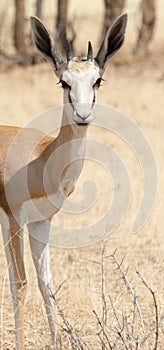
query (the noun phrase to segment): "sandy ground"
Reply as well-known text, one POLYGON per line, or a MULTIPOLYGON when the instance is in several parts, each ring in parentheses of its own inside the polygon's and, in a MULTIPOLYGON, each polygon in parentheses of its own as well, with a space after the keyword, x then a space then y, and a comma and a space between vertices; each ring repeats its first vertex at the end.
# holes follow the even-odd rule
MULTIPOLYGON (((164 263, 163 212, 164 172, 162 165, 162 157, 164 149, 163 136, 164 86, 163 51, 164 43, 159 31, 154 43, 158 54, 154 53, 143 62, 137 62, 132 59, 124 57, 125 49, 129 50, 127 44, 117 60, 124 59, 124 66, 110 64, 105 74, 105 81, 99 92, 99 104, 115 107, 135 121, 145 134, 154 154, 158 171, 158 194, 152 213, 148 221, 136 235, 130 234, 130 229, 143 194, 143 181, 141 169, 134 153, 127 144, 114 134, 100 130, 90 126, 88 133, 88 138, 93 137, 111 146, 125 163, 128 170, 131 186, 131 200, 127 214, 117 230, 111 235, 106 245, 106 255, 110 256, 117 248, 117 255, 120 261, 124 258, 124 269, 128 268, 127 274, 132 286, 134 287, 144 315, 146 327, 154 334, 154 312, 151 296, 134 272, 138 269, 155 293, 158 303, 160 324, 159 329, 159 350, 164 349, 164 331, 163 327, 164 309, 163 295, 164 263)), ((89 246, 77 249, 64 249, 51 247, 51 268, 56 289, 66 279, 68 280, 58 293, 58 301, 67 316, 82 332, 85 339, 89 344, 89 348, 99 349, 96 335, 96 320, 91 310, 96 309, 101 316, 101 300, 100 296, 101 284, 101 270, 98 264, 91 263, 87 259, 101 261, 101 242, 89 246)), ((62 104, 62 92, 48 64, 24 68, 15 68, 0 74, 0 123, 8 125, 24 125, 36 115, 48 108, 62 104)), ((26 349, 46 349, 50 342, 43 302, 37 287, 36 277, 31 258, 27 234, 25 234, 25 257, 28 285, 28 289, 26 297, 25 329, 26 349)), ((105 171, 99 166, 87 161, 72 198, 74 200, 78 199, 81 184, 88 178, 96 182, 100 191, 96 205, 87 212, 79 216, 59 213, 56 218, 56 223, 64 227, 73 227, 87 225, 93 222, 107 209, 112 190, 111 179, 106 177, 105 171), (106 182, 106 188, 104 184, 104 177, 106 182)), ((1 339, 1 350, 14 349, 14 330, 12 304, 9 288, 9 282, 5 257, 2 241, 0 239, 0 269, 1 339)), ((128 293, 110 258, 106 266, 106 292, 111 294, 115 306, 119 308, 122 299, 124 304, 124 309, 130 316, 131 308, 128 293)), ((93 26, 93 15, 91 10, 91 18, 84 36, 87 41, 89 28, 93 26)), ((158 7, 160 23, 157 27, 161 27, 161 12, 158 7)), ((141 331, 136 320, 136 333, 141 331)), ((150 349, 153 349, 153 337, 150 341, 150 349)), ((132 2, 129 2, 129 12, 132 7, 132 2)), ((143 349, 147 349, 149 344, 145 344, 143 349)), ((162 0, 158 5, 163 6, 162 0)), ((80 19, 82 21, 85 11, 80 19)), ((102 10, 100 5, 100 14, 102 10)))

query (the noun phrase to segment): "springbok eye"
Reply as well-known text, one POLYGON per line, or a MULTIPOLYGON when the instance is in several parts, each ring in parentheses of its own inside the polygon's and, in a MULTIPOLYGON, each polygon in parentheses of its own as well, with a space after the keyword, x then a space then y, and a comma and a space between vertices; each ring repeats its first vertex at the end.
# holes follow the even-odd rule
POLYGON ((61 80, 60 83, 62 84, 62 88, 65 89, 70 89, 71 88, 69 84, 66 84, 68 83, 63 80, 61 80))
POLYGON ((94 84, 93 87, 95 88, 96 87, 100 87, 100 86, 102 79, 103 78, 98 78, 94 84))

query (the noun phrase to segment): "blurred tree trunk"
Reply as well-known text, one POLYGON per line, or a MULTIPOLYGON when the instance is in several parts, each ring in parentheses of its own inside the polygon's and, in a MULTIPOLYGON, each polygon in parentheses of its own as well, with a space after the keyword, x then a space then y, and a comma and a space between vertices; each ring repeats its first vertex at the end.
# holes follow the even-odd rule
POLYGON ((36 0, 36 15, 38 18, 42 18, 42 8, 43 0, 36 0))
POLYGON ((74 47, 75 33, 74 29, 73 24, 72 22, 68 22, 68 9, 69 1, 67 0, 58 0, 57 7, 57 11, 56 30, 56 34, 55 38, 58 46, 60 50, 63 54, 65 54, 68 46, 68 41, 69 41, 72 47, 72 54, 74 51, 74 47))
POLYGON ((142 6, 141 4, 142 12, 142 17, 141 26, 139 30, 136 47, 134 51, 134 53, 138 54, 140 56, 144 55, 146 53, 148 46, 149 43, 153 37, 155 25, 156 17, 156 9, 155 0, 142 0, 142 6))
POLYGON ((66 33, 67 23, 68 5, 68 0, 58 0, 57 8, 57 12, 56 31, 56 38, 58 46, 62 53, 65 53, 65 51, 67 47, 67 37, 66 33))
POLYGON ((24 33, 25 13, 25 5, 24 0, 15 0, 15 15, 14 32, 14 45, 18 52, 22 54, 23 53, 25 52, 24 33))
POLYGON ((104 37, 108 29, 112 24, 117 17, 122 13, 125 4, 125 0, 104 0, 104 2, 105 10, 103 23, 102 34, 101 40, 103 40, 104 37))

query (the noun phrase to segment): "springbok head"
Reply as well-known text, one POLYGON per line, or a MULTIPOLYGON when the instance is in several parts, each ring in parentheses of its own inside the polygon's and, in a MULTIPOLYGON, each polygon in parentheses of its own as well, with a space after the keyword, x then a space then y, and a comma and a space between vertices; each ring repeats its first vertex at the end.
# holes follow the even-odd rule
POLYGON ((94 58, 91 42, 88 43, 88 50, 86 58, 73 58, 71 48, 68 44, 68 46, 66 54, 67 60, 65 60, 56 45, 52 35, 42 22, 41 20, 36 17, 31 17, 31 22, 34 41, 38 49, 50 62, 53 67, 58 78, 64 90, 64 103, 69 105, 70 110, 71 108, 72 122, 81 125, 87 125, 93 120, 93 107, 96 100, 97 91, 101 83, 102 77, 107 63, 110 57, 118 51, 122 45, 124 40, 127 20, 127 15, 125 14, 118 18, 107 32, 99 50, 96 56, 94 58))

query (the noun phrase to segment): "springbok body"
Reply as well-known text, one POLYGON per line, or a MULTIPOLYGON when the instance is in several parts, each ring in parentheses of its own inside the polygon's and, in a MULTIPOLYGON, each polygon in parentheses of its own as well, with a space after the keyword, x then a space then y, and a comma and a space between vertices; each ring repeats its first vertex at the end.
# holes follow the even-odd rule
POLYGON ((108 31, 95 59, 92 56, 92 48, 89 42, 87 59, 73 58, 69 49, 66 63, 56 46, 51 34, 39 19, 35 17, 31 17, 33 36, 36 46, 47 58, 51 63, 64 89, 64 103, 62 120, 59 134, 55 139, 45 135, 34 129, 23 129, 22 128, 1 126, 0 128, 0 218, 9 270, 11 290, 14 307, 16 338, 16 350, 24 350, 23 324, 24 320, 23 314, 26 285, 26 279, 23 254, 23 227, 26 222, 28 227, 31 251, 37 274, 39 287, 44 299, 47 314, 54 347, 56 342, 55 337, 55 320, 52 297, 50 291, 51 277, 49 263, 49 229, 52 216, 60 209, 64 200, 72 191, 82 168, 85 155, 85 139, 87 128, 93 117, 93 108, 96 98, 96 94, 101 81, 107 60, 121 47, 124 39, 127 17, 123 14, 108 31))

